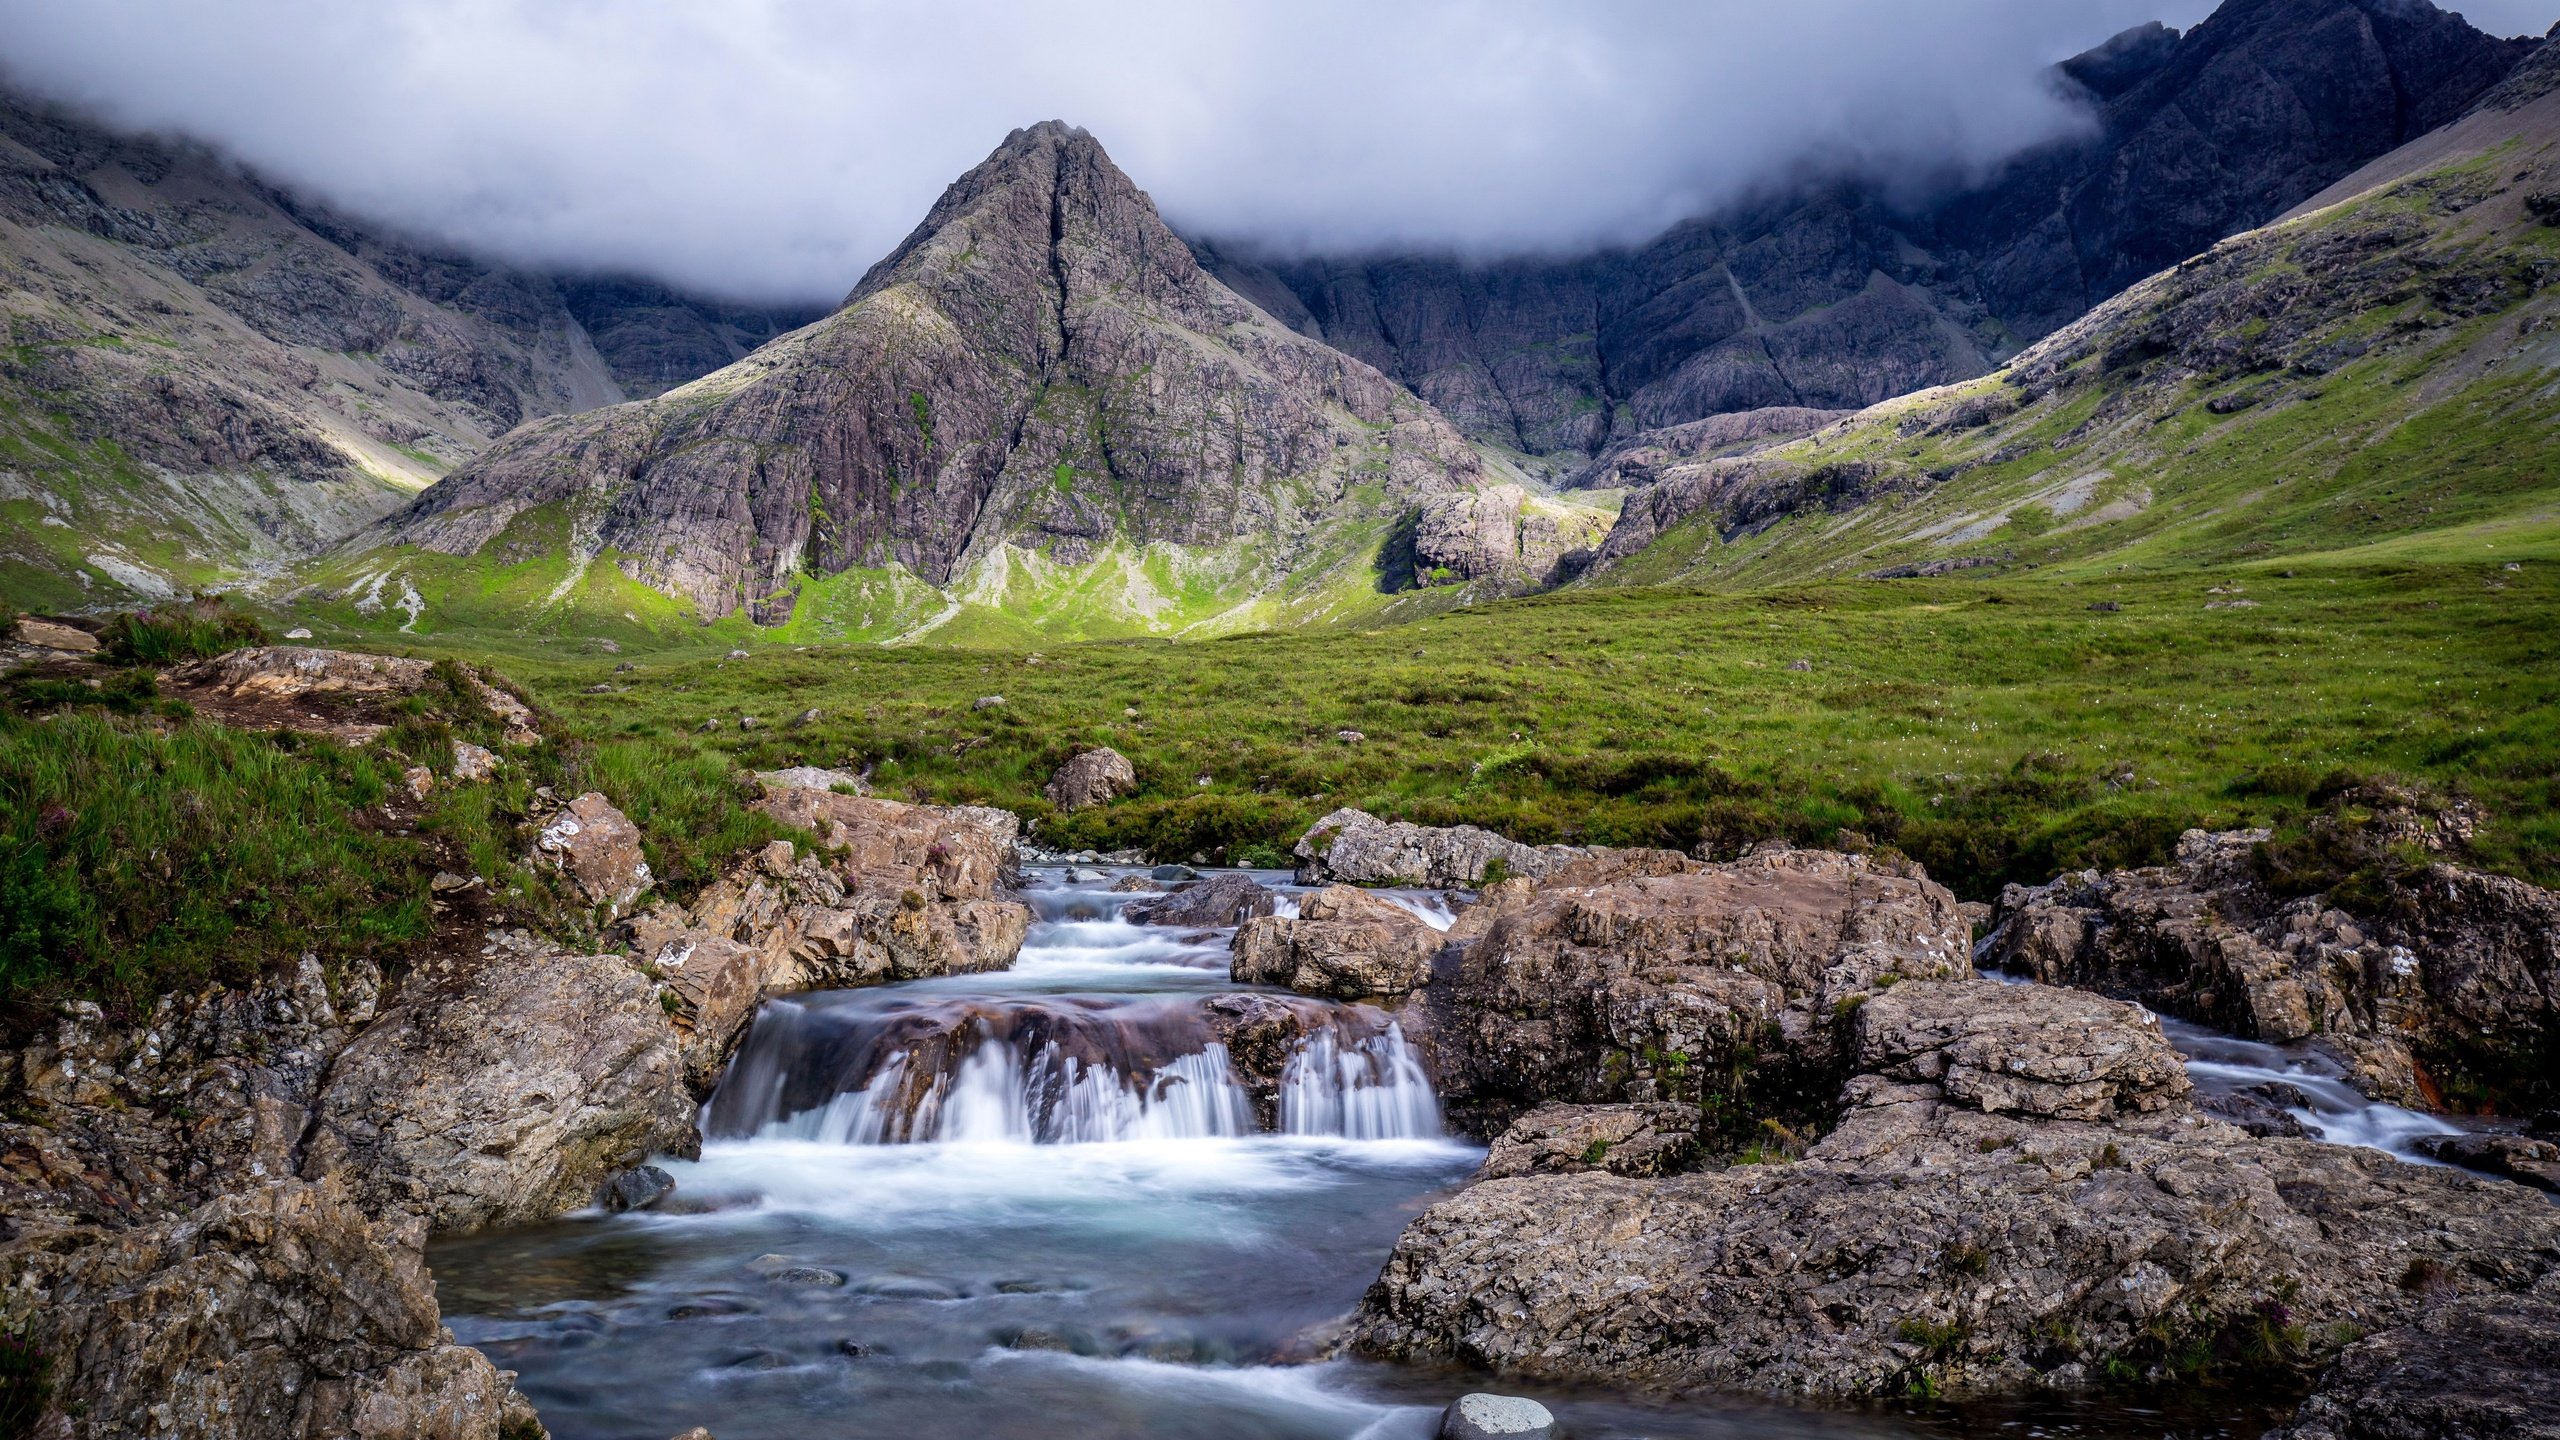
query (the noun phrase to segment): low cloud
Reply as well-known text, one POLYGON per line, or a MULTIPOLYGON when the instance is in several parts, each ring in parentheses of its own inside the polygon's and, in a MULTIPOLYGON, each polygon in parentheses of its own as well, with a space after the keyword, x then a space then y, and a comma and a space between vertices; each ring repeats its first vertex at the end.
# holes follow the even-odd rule
POLYGON ((1814 161, 1891 176, 1943 179, 2085 122, 2048 84, 2045 67, 2133 22, 2200 19, 2202 0, 1678 0, 1593 4, 1564 0, 1137 0, 1106 6, 942 0, 931 6, 810 0, 626 3, 622 0, 271 0, 253 7, 186 0, 0 0, 0 58, 12 82, 129 126, 197 136, 351 211, 522 264, 637 270, 705 291, 749 298, 833 299, 905 234, 945 184, 1018 125, 1056 116, 1089 128, 1181 226, 1285 249, 1439 248, 1479 255, 1565 250, 1639 238, 1814 161))

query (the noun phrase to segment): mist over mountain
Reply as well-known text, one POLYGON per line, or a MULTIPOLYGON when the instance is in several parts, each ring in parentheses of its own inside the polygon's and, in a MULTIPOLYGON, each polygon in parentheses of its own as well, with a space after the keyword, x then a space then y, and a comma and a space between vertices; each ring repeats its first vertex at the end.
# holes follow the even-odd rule
POLYGON ((0 0, 0 69, 14 86, 86 109, 114 128, 180 132, 356 216, 520 267, 641 272, 692 291, 749 299, 838 300, 955 175, 1016 126, 1055 114, 1105 137, 1183 233, 1247 238, 1277 253, 1440 250, 1478 258, 1636 242, 1809 168, 1923 189, 1975 177, 2020 149, 2086 131, 2089 106, 2054 86, 2049 66, 2137 22, 2200 20, 2202 0, 1956 0, 1931 6, 1548 3, 1193 7, 1161 0, 1086 12, 974 0, 917 12, 768 0, 716 8, 432 0, 396 7, 336 7, 300 0, 235 15, 159 0, 106 0, 74 8, 0 0))

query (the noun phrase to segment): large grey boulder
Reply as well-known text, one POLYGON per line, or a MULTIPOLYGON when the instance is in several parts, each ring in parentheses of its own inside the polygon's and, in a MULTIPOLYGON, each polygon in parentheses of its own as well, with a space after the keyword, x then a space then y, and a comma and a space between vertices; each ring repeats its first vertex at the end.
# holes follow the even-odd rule
POLYGON ((1304 884, 1342 883, 1440 888, 1473 887, 1505 877, 1536 878, 1566 862, 1590 853, 1581 847, 1523 845, 1476 826, 1434 827, 1381 819, 1357 808, 1343 807, 1323 816, 1296 842, 1297 878, 1304 884))
POLYGON ((1662 852, 1635 851, 1568 861, 1549 883, 1505 882, 1451 928, 1464 954, 1423 996, 1436 1040, 1444 1098, 1495 1125, 1546 1102, 1698 1101, 1711 1078, 1765 1062, 1821 1067, 1835 1063, 1841 1006, 1893 982, 1965 974, 1969 930, 1953 896, 1914 869, 1826 851, 1785 851, 1705 866, 1662 852))
POLYGON ((1960 982, 1919 992, 1897 1012, 1881 995, 1858 1008, 1860 1071, 1841 1089, 1842 1120, 1799 1159, 1637 1180, 1599 1172, 1488 1178, 1435 1205, 1409 1226, 1360 1313, 1354 1345, 1382 1358, 1466 1364, 1555 1380, 1844 1396, 1901 1394, 1919 1382, 1949 1395, 2090 1386, 2113 1366, 2145 1372, 2182 1345, 2223 1343, 2255 1326, 2288 1326, 2273 1363, 2318 1366, 2356 1333, 2409 1322, 2437 1301, 2527 1291, 2560 1268, 2560 1212, 2532 1190, 2349 1147, 2251 1136, 2193 1112, 2166 1077, 2173 1055, 2137 1007, 2025 987, 1960 982), (1995 1057, 2041 1079, 2007 1092, 1968 1072, 1995 1057), (1944 1018, 1969 1007, 1979 1023, 1953 1027, 1944 1018))
POLYGON ((1231 978, 1239 983, 1277 985, 1304 993, 1338 998, 1397 997, 1419 988, 1430 978, 1432 960, 1441 943, 1440 934, 1409 910, 1350 886, 1335 885, 1302 898, 1297 917, 1261 916, 1244 922, 1231 943, 1231 978))
POLYGON ((575 955, 523 937, 497 937, 481 955, 411 979, 396 1004, 345 1048, 317 1099, 303 1170, 310 1179, 336 1175, 374 1214, 416 1216, 439 1232, 553 1216, 590 1203, 600 1181, 659 1152, 692 1153, 698 1141, 676 1033, 652 983, 620 955, 575 955))
POLYGON ((1106 804, 1135 790, 1138 783, 1134 766, 1125 756, 1107 746, 1079 751, 1061 765, 1043 789, 1047 800, 1062 811, 1072 812, 1106 804))
POLYGON ((1244 924, 1255 917, 1272 915, 1275 906, 1272 892, 1245 874, 1225 874, 1188 884, 1170 894, 1129 902, 1122 911, 1123 917, 1135 923, 1189 929, 1222 928, 1244 924))
MULTIPOLYGON (((2424 1104, 2432 1080, 2466 1078, 2528 1106, 2560 1098, 2555 1082, 2533 1062, 2560 1036, 2560 894, 2441 861, 2415 869, 2395 862, 2378 866, 2379 880, 2350 895, 2319 893, 2288 897, 2266 882, 2265 831, 2188 832, 2168 865, 2127 871, 2070 873, 2040 887, 2011 886, 2003 893, 1984 952, 1986 963, 2039 979, 2123 996, 2245 1036, 2281 1042, 2307 1039, 2338 1056, 2366 1092, 2404 1104, 2424 1104)), ((2449 850, 2473 819, 2458 807, 2432 815, 2378 796, 2368 835, 2340 836, 2340 842, 2449 850)))
POLYGON ((506 1373, 444 1331, 416 1228, 373 1221, 336 1186, 279 1179, 215 1198, 178 1220, 127 1229, 72 1229, 0 1245, 0 1283, 28 1340, 54 1356, 54 1387, 30 1433, 67 1440, 179 1435, 210 1440, 266 1440, 279 1436, 415 1437, 419 1440, 531 1440, 544 1432, 506 1373))

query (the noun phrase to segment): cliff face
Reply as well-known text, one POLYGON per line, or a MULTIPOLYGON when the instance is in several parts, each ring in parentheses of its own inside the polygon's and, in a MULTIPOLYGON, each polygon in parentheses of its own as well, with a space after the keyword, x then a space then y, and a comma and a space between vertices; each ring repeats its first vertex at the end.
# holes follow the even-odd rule
MULTIPOLYGON (((1018 132, 947 191, 921 225, 866 276, 838 313, 664 397, 529 426, 423 496, 372 538, 453 557, 479 555, 530 512, 567 512, 580 559, 610 554, 622 573, 716 618, 744 608, 764 624, 788 620, 806 584, 852 570, 900 569, 934 587, 998 583, 1018 566, 1047 573, 1156 552, 1220 552, 1219 595, 1242 600, 1344 559, 1324 543, 1342 525, 1387 524, 1425 497, 1475 488, 1478 461, 1460 433, 1373 368, 1292 332, 1212 278, 1090 136, 1052 121, 1018 132)), ((1124 600, 1140 611, 1151 580, 1132 572, 1124 600)))
POLYGON ((729 363, 776 329, 814 317, 707 304, 625 281, 559 281, 424 248, 364 228, 196 146, 114 135, 72 117, 0 95, 0 516, 0 597, 43 608, 126 602, 268 574, 374 520, 526 418, 606 404, 729 363))
POLYGON ((2361 164, 2453 118, 2512 68, 2527 46, 2491 38, 2423 0, 2232 0, 2184 36, 2151 24, 2062 65, 2057 81, 2085 97, 2097 121, 2091 134, 2020 155, 1986 183, 1911 212, 1853 184, 1746 206, 1680 226, 1643 248, 1571 260, 1477 266, 1419 255, 1261 263, 1231 249, 1203 245, 1204 258, 1225 278, 1297 326, 1392 373, 1478 438, 1535 454, 1592 453, 1632 432, 1765 405, 1852 409, 1926 386, 1973 377, 2140 278, 2273 217, 2361 164))

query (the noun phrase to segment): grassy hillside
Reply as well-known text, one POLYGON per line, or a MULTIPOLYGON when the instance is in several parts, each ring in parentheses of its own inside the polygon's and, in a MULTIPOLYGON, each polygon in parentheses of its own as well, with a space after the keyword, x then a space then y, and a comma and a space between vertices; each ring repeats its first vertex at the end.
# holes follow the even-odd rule
MULTIPOLYGON (((1613 586, 1683 582, 1742 588, 1963 559, 1994 573, 2037 569, 2075 577, 2166 572, 2312 554, 2368 563, 2560 560, 2560 247, 2560 106, 2552 94, 2517 111, 2474 118, 2469 151, 2279 226, 2238 237, 2132 290, 2028 352, 1999 376, 1906 397, 1749 460, 1700 463, 1672 480, 1687 515, 1644 550, 1604 568, 1584 583, 1613 586)), ((2467 149, 2438 136, 2433 151, 2467 149)))
POLYGON ((2181 828, 2278 821, 2304 813, 2332 775, 2393 775, 2478 795, 2493 815, 2482 855, 2521 874, 2560 880, 2558 570, 2478 563, 2245 565, 2175 576, 1832 583, 1742 596, 1670 591, 1561 595, 1476 608, 1365 632, 982 651, 787 646, 733 661, 701 650, 615 657, 571 641, 511 643, 498 660, 569 723, 597 740, 697 765, 825 764, 863 770, 890 796, 998 804, 1033 818, 1050 843, 1141 847, 1164 856, 1264 860, 1338 803, 1439 823, 1470 820, 1525 838, 1734 848, 1771 835, 1828 843, 1842 830, 1905 850, 1970 895, 2072 866, 2158 859, 2181 828), (1074 746, 1107 743, 1136 761, 1143 789, 1119 805, 1070 817, 1050 814, 1039 785, 1074 746))

